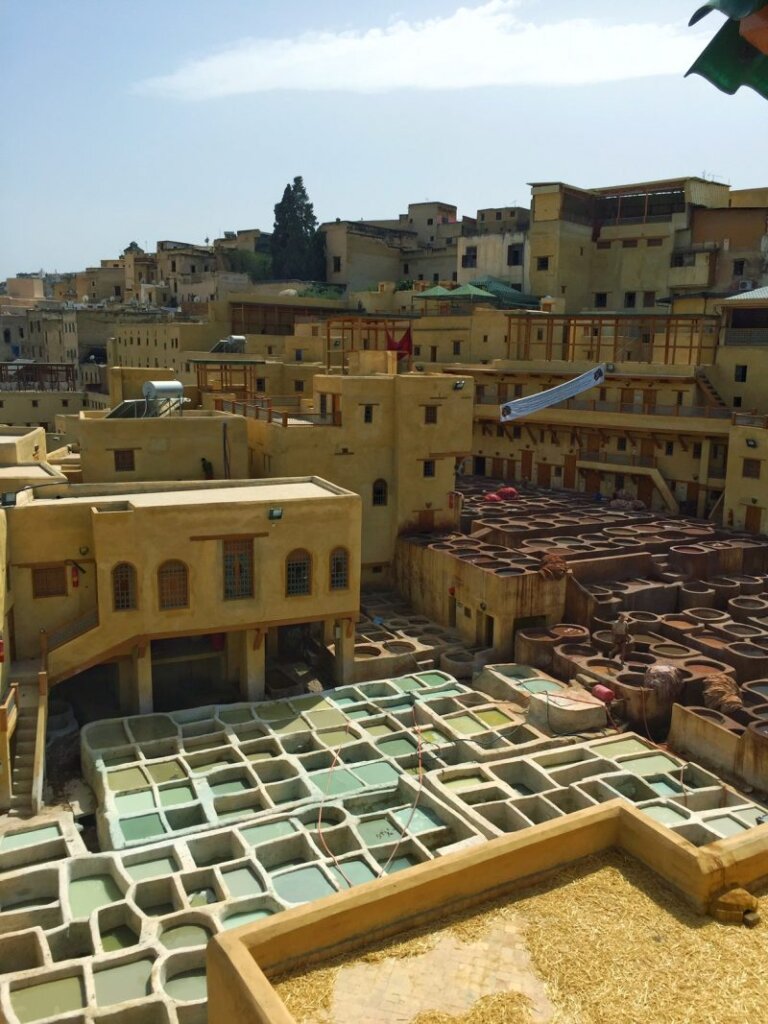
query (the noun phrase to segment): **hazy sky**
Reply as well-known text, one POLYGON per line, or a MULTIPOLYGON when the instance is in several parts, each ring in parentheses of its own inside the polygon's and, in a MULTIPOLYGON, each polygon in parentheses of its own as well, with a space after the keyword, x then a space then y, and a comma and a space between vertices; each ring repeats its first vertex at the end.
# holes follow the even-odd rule
POLYGON ((768 103, 744 88, 731 98, 685 70, 724 20, 715 12, 691 30, 686 24, 700 0, 463 0, 403 0, 392 7, 370 0, 52 0, 0 0, 0 96, 3 112, 0 205, 0 279, 22 270, 75 270, 119 254, 132 239, 151 249, 159 238, 198 242, 236 228, 272 228, 273 208, 288 180, 302 174, 319 220, 394 217, 414 201, 437 200, 458 204, 460 214, 473 215, 479 207, 529 203, 528 181, 561 180, 587 187, 706 172, 737 187, 768 185, 768 103))

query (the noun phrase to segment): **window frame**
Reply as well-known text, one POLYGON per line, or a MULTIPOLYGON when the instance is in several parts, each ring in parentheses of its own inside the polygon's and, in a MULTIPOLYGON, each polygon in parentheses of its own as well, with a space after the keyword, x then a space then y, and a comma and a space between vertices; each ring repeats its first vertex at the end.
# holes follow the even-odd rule
POLYGON ((112 604, 114 612, 138 609, 138 578, 136 567, 131 563, 124 560, 115 564, 111 570, 112 604), (117 577, 120 570, 127 571, 127 579, 121 584, 117 577), (127 594, 127 603, 123 603, 126 599, 123 594, 127 594))
POLYGON ((286 557, 284 565, 285 577, 284 581, 285 585, 284 590, 286 597, 312 596, 313 573, 312 554, 304 548, 293 549, 286 557), (301 564, 307 571, 299 570, 304 574, 301 576, 297 575, 297 568, 301 564), (302 589, 295 589, 300 585, 302 589))
POLYGON ((254 598, 254 563, 253 540, 249 539, 223 539, 222 544, 222 592, 224 601, 245 600, 254 598), (242 566, 235 563, 244 556, 246 560, 244 574, 242 570, 242 566), (229 566, 228 560, 232 560, 229 566))
POLYGON ((173 611, 189 607, 189 569, 186 563, 179 559, 174 558, 166 560, 157 567, 157 598, 159 611, 173 611), (179 599, 169 603, 168 597, 172 597, 174 587, 178 588, 179 598, 183 597, 183 602, 179 599), (179 581, 183 581, 183 586, 179 586, 170 575, 171 571, 177 575, 179 581), (174 567, 172 571, 170 567, 174 567))
POLYGON ((68 597, 68 587, 66 569, 65 564, 33 566, 31 570, 31 587, 33 599, 40 599, 52 597, 68 597), (57 580, 56 586, 51 584, 51 580, 57 580), (43 580, 49 581, 43 585, 43 580))
POLYGON ((337 547, 330 552, 329 559, 329 589, 334 592, 349 589, 349 551, 344 547, 337 547), (343 559, 343 567, 341 571, 335 561, 339 559, 343 559))
POLYGON ((382 478, 377 478, 372 485, 372 490, 371 503, 373 507, 386 507, 388 503, 388 486, 387 481, 382 478))
POLYGON ((135 450, 131 448, 126 449, 113 449, 114 467, 114 472, 135 472, 135 450))

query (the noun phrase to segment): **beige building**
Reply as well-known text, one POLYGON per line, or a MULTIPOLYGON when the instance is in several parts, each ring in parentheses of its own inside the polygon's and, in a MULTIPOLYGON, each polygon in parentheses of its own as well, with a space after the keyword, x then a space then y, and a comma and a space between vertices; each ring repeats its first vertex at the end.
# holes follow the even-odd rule
POLYGON ((713 285, 715 274, 715 248, 692 243, 690 231, 694 207, 727 208, 729 201, 729 186, 692 177, 595 189, 581 189, 559 182, 533 183, 530 235, 530 286, 533 294, 552 297, 561 312, 605 309, 654 311, 660 300, 676 295, 705 290, 713 285))
MULTIPOLYGON (((79 454, 80 478, 83 483, 120 483, 177 480, 241 480, 250 477, 246 421, 240 416, 196 409, 184 410, 167 415, 136 419, 111 418, 110 414, 81 413, 77 416, 60 416, 56 426, 79 454)), ((137 399, 140 408, 144 403, 137 399)))
POLYGON ((395 353, 361 351, 350 362, 350 375, 316 375, 312 403, 294 413, 279 413, 268 403, 231 403, 218 398, 216 407, 241 412, 246 416, 254 477, 290 476, 312 470, 361 496, 363 512, 362 568, 365 581, 383 581, 391 568, 397 534, 410 530, 425 531, 454 527, 457 514, 453 499, 456 462, 468 454, 471 441, 473 394, 471 377, 462 383, 444 374, 394 373, 395 353))
POLYGON ((314 476, 297 479, 199 484, 69 486, 64 484, 24 491, 1 515, 2 570, 10 572, 9 587, 2 581, 4 636, 11 661, 26 661, 42 654, 53 686, 94 666, 103 666, 102 686, 113 689, 122 711, 150 711, 156 700, 165 706, 184 701, 184 684, 202 661, 209 690, 217 683, 237 683, 245 699, 263 697, 267 651, 290 657, 291 627, 313 628, 330 641, 336 637, 337 679, 346 680, 352 662, 359 589, 360 498, 314 476))

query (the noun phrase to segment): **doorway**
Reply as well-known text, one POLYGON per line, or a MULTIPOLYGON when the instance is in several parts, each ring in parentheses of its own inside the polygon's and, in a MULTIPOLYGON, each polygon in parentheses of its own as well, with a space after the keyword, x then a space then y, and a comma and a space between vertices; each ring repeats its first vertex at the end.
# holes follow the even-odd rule
POLYGON ((746 508, 745 519, 745 531, 756 534, 761 532, 762 509, 756 506, 750 506, 746 508))

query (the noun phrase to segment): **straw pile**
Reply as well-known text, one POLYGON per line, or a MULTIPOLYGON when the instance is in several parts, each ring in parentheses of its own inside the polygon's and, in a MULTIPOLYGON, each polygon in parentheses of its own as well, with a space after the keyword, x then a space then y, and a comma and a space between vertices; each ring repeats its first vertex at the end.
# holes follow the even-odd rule
MULTIPOLYGON (((481 940, 490 927, 507 918, 525 921, 525 940, 538 973, 544 980, 555 1011, 548 1024, 759 1024, 768 1019, 768 974, 764 971, 768 946, 768 923, 752 929, 723 925, 695 913, 653 873, 622 853, 613 852, 584 860, 560 872, 557 877, 526 890, 523 895, 479 907, 473 913, 443 920, 441 927, 426 928, 401 941, 346 957, 301 976, 288 977, 274 986, 299 1024, 332 1022, 331 1009, 336 978, 343 965, 420 955, 432 948, 445 928, 467 944, 481 940)), ((501 992, 480 1000, 462 1017, 436 1012, 418 1015, 410 1024, 530 1024, 529 1003, 519 992, 501 992)))

